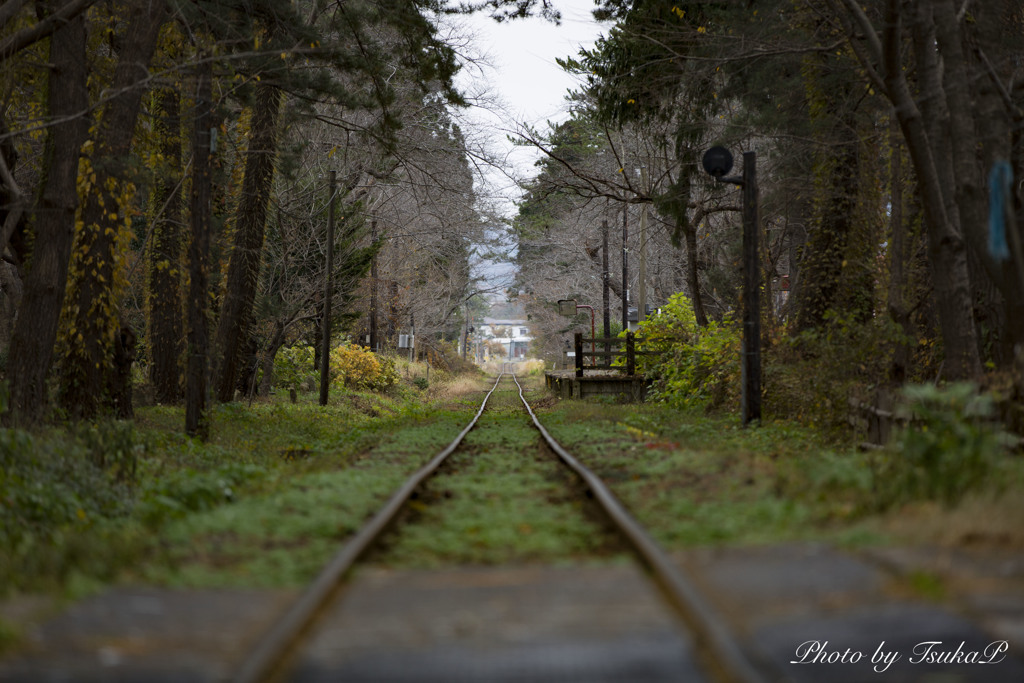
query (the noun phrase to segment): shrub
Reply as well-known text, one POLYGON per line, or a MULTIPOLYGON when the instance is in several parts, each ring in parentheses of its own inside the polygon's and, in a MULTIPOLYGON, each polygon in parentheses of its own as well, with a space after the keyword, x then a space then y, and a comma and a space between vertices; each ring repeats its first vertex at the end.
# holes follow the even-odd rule
POLYGON ((162 477, 148 485, 142 493, 137 509, 137 516, 151 526, 158 526, 168 520, 183 517, 186 513, 208 510, 222 504, 233 502, 236 489, 242 484, 265 475, 266 471, 257 465, 232 464, 209 471, 181 470, 162 477))
POLYGON ((544 361, 537 359, 529 359, 519 363, 517 369, 521 375, 532 377, 543 375, 545 368, 544 361))
POLYGON ((135 483, 138 460, 145 450, 145 445, 139 440, 133 424, 123 420, 107 420, 79 428, 75 434, 78 440, 86 447, 90 461, 118 482, 135 483))
POLYGON ((851 317, 828 312, 822 325, 789 337, 772 339, 765 350, 763 358, 765 412, 775 418, 794 419, 804 424, 839 434, 849 430, 850 398, 870 399, 877 387, 869 383, 869 379, 887 376, 891 359, 891 349, 898 343, 908 342, 900 328, 887 316, 879 316, 867 322, 859 322, 851 317))
POLYGON ((346 343, 335 347, 331 352, 330 362, 331 382, 348 387, 382 391, 392 386, 399 379, 392 357, 375 354, 367 348, 346 343))
POLYGON ((318 384, 319 374, 314 366, 315 362, 315 351, 312 346, 304 345, 280 348, 274 360, 274 377, 275 383, 283 388, 298 390, 311 380, 314 385, 318 384))
POLYGON ((738 399, 740 388, 740 355, 741 329, 728 317, 721 322, 712 321, 704 328, 698 327, 690 301, 680 292, 671 297, 658 313, 640 323, 640 351, 657 351, 660 355, 638 357, 638 370, 654 380, 650 396, 656 400, 661 400, 681 406, 696 406, 716 407, 738 399))
POLYGON ((994 405, 991 395, 979 393, 972 383, 955 383, 941 388, 930 385, 909 385, 904 388, 904 404, 901 410, 910 421, 897 444, 874 462, 876 489, 881 507, 908 500, 924 498, 954 505, 969 491, 992 481, 1000 461, 1002 433, 993 423, 994 405))
POLYGON ((134 459, 138 451, 134 432, 128 423, 115 423, 111 426, 101 424, 81 432, 78 439, 63 434, 35 435, 16 429, 0 430, 0 595, 7 589, 29 584, 47 576, 64 576, 83 556, 92 552, 87 539, 107 520, 126 518, 132 512, 134 459), (112 448, 112 454, 103 453, 106 447, 112 448))

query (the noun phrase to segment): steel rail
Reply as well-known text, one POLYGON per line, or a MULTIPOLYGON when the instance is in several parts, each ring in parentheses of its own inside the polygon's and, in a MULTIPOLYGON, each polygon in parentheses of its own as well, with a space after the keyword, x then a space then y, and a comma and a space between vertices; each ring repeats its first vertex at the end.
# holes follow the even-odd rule
POLYGON ((698 655, 713 676, 720 681, 730 683, 762 683, 766 680, 750 663, 729 632, 723 621, 662 549, 627 511, 602 481, 560 445, 542 425, 525 398, 522 387, 513 373, 513 378, 518 388, 520 399, 543 438, 560 459, 583 480, 614 524, 628 540, 637 554, 652 573, 677 611, 694 633, 698 655))
POLYGON ((470 430, 476 425, 488 402, 504 375, 503 370, 483 400, 479 409, 472 420, 451 443, 405 482, 367 524, 363 526, 355 536, 350 539, 325 567, 314 581, 265 635, 242 663, 232 680, 236 683, 255 683, 266 680, 275 673, 286 660, 294 646, 312 625, 321 609, 338 588, 344 576, 359 558, 394 520, 415 489, 437 469, 441 464, 461 443, 470 430))

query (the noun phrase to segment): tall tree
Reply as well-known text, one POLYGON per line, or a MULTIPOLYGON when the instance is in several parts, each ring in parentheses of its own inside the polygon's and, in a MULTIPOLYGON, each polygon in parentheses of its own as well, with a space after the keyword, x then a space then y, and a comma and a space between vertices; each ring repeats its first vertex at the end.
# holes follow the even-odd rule
POLYGON ((149 368, 156 401, 164 403, 176 403, 182 399, 182 365, 183 339, 181 283, 182 275, 183 223, 181 189, 181 135, 180 98, 176 88, 165 88, 156 93, 157 112, 154 121, 158 137, 161 141, 162 173, 153 190, 152 205, 154 215, 149 242, 147 265, 147 296, 149 368))
POLYGON ((215 344, 217 363, 215 392, 218 400, 223 402, 232 401, 237 385, 244 341, 248 340, 250 320, 260 272, 268 205, 274 172, 277 149, 277 129, 282 93, 275 85, 260 85, 257 89, 252 116, 252 128, 249 139, 242 192, 236 213, 234 240, 228 269, 225 295, 218 321, 215 344))
POLYGON ((126 334, 120 314, 120 298, 127 242, 131 234, 131 204, 134 193, 129 155, 142 98, 147 89, 148 66, 155 50, 161 27, 168 17, 166 4, 161 0, 137 0, 129 5, 130 15, 111 85, 113 96, 103 111, 93 146, 87 158, 85 197, 75 241, 71 266, 68 299, 65 304, 66 330, 66 349, 62 364, 60 402, 70 416, 89 419, 105 408, 123 416, 130 413, 131 406, 126 404, 124 363, 131 363, 118 344, 135 333, 126 334))
MULTIPOLYGON (((975 378, 981 374, 981 363, 974 321, 967 250, 959 209, 956 174, 960 165, 975 166, 973 151, 961 150, 956 154, 941 122, 948 118, 949 96, 966 98, 960 74, 953 76, 954 90, 948 94, 943 88, 943 68, 934 50, 939 43, 931 9, 937 7, 944 23, 950 19, 943 10, 947 0, 916 6, 912 32, 919 82, 932 97, 922 100, 915 97, 905 69, 903 31, 906 6, 898 0, 887 0, 881 20, 885 28, 880 34, 863 8, 851 0, 843 0, 844 12, 835 8, 850 37, 850 43, 872 81, 892 102, 916 172, 927 228, 930 261, 946 359, 944 373, 951 379, 975 378)), ((967 216, 977 216, 968 197, 967 202, 967 216)), ((963 48, 958 42, 945 47, 953 53, 963 48)), ((972 131, 959 128, 956 134, 973 136, 972 131)), ((969 177, 976 171, 968 170, 964 173, 969 177)), ((951 38, 943 32, 945 42, 951 38)))
MULTIPOLYGON (((26 270, 22 311, 31 311, 31 315, 19 315, 13 332, 8 361, 8 376, 10 384, 10 420, 16 423, 33 423, 42 417, 46 402, 46 380, 51 365, 65 289, 78 201, 76 189, 80 150, 86 138, 89 123, 82 114, 88 106, 84 18, 79 14, 55 28, 49 47, 48 113, 52 122, 47 131, 47 139, 43 163, 46 170, 40 185, 31 223, 34 245, 26 270)), ((39 2, 44 17, 53 16, 73 1, 39 2)))
POLYGON ((193 159, 190 198, 190 221, 191 233, 188 250, 189 276, 189 289, 187 319, 186 402, 185 433, 205 441, 210 434, 210 391, 209 387, 210 355, 208 325, 210 224, 211 220, 211 139, 213 127, 212 106, 211 66, 208 53, 201 52, 195 75, 195 104, 192 140, 193 159))

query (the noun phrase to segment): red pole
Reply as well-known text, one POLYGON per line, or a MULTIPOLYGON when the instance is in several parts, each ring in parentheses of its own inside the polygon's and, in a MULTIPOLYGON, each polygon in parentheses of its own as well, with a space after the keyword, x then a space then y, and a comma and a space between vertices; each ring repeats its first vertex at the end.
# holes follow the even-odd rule
MULTIPOLYGON (((596 346, 594 340, 596 336, 595 315, 593 307, 589 305, 581 305, 577 304, 576 306, 577 310, 582 308, 590 310, 592 326, 592 353, 593 355, 596 351, 596 346)), ((592 355, 592 361, 591 366, 596 365, 596 356, 592 355)))

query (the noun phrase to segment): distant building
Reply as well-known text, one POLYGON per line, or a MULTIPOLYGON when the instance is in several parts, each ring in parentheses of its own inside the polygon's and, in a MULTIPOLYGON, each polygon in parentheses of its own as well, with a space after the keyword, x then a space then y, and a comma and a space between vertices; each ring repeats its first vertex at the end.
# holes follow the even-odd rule
POLYGON ((516 361, 525 359, 529 344, 532 339, 527 321, 520 319, 501 319, 485 317, 482 323, 475 324, 475 334, 479 343, 477 347, 479 351, 477 356, 478 360, 497 359, 497 354, 492 354, 489 349, 499 343, 505 350, 503 360, 509 360, 516 361))

